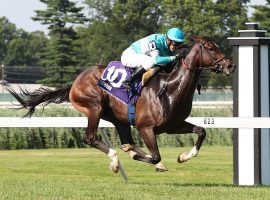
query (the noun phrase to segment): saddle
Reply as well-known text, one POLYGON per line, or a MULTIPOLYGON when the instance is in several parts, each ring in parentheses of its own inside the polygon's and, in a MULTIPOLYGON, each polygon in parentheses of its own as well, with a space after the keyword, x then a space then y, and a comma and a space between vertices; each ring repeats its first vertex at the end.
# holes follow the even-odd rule
POLYGON ((142 78, 142 82, 141 80, 135 80, 132 85, 132 90, 130 91, 126 89, 126 88, 122 86, 122 82, 124 81, 132 75, 133 69, 128 67, 126 67, 119 61, 113 61, 108 64, 108 65, 103 72, 103 73, 100 79, 99 79, 97 83, 100 88, 104 91, 128 106, 128 119, 130 124, 134 126, 135 126, 136 112, 136 103, 141 93, 142 87, 145 86, 150 79, 159 69, 159 67, 154 68, 149 70, 143 74, 142 78))
POLYGON ((126 67, 119 61, 112 61, 107 66, 98 82, 98 86, 102 89, 116 98, 122 102, 126 104, 136 104, 137 99, 141 92, 142 88, 142 87, 146 85, 153 75, 159 71, 160 67, 157 67, 150 69, 143 74, 142 79, 143 80, 135 80, 132 86, 133 90, 129 91, 124 87, 122 87, 122 82, 129 78, 133 72, 133 68, 126 67))

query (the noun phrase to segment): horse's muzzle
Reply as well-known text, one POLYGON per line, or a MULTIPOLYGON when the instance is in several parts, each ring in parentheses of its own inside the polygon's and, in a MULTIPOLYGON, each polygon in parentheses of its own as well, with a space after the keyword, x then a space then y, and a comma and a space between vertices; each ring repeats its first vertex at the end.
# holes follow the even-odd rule
POLYGON ((235 70, 236 69, 236 65, 231 63, 232 64, 228 64, 223 70, 223 74, 226 75, 232 74, 235 70))
POLYGON ((222 67, 221 66, 223 75, 228 75, 232 74, 235 70, 236 69, 236 65, 232 63, 233 62, 229 59, 225 59, 223 63, 221 63, 222 67))

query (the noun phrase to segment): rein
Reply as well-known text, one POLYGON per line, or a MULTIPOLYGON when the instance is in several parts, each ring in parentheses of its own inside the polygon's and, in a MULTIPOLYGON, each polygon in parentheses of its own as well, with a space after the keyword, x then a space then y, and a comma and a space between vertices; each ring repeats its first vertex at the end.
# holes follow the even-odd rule
POLYGON ((176 70, 178 67, 180 60, 178 60, 175 65, 173 69, 166 80, 162 87, 158 92, 157 95, 158 97, 166 91, 169 80, 172 75, 176 70))

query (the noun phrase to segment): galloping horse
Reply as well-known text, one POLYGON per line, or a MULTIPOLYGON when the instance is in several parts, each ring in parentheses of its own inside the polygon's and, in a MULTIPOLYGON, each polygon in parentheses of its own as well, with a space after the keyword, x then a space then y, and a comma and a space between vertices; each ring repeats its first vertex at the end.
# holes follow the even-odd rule
POLYGON ((209 70, 226 75, 232 73, 236 67, 221 51, 215 43, 208 39, 202 37, 196 36, 185 58, 177 62, 171 73, 167 73, 161 72, 155 75, 143 89, 136 105, 136 127, 139 132, 149 151, 150 155, 148 155, 134 144, 131 134, 131 128, 128 122, 127 110, 127 106, 102 90, 98 87, 97 82, 101 76, 106 66, 94 66, 81 73, 76 79, 72 85, 64 88, 53 90, 41 88, 33 92, 21 89, 21 95, 17 94, 12 88, 8 90, 18 101, 22 107, 29 110, 25 116, 30 116, 34 113, 36 105, 43 104, 44 107, 50 103, 60 103, 66 101, 70 101, 75 108, 86 115, 88 119, 88 125, 85 132, 84 141, 87 144, 107 154, 112 161, 110 166, 113 171, 117 172, 119 167, 118 158, 116 151, 108 147, 101 141, 96 138, 97 130, 100 119, 110 121, 116 128, 119 134, 121 142, 124 151, 129 152, 133 159, 152 164, 156 164, 160 162, 161 158, 157 144, 156 135, 163 133, 174 134, 196 133, 198 136, 197 142, 190 152, 180 154, 177 159, 180 163, 188 160, 197 155, 199 150, 206 135, 205 129, 185 121, 190 114, 192 106, 192 99, 202 71, 209 70))

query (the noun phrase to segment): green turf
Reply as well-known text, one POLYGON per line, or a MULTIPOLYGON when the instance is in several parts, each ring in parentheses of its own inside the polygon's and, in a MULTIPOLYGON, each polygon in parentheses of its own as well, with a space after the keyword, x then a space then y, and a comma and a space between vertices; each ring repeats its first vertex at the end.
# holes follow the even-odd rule
POLYGON ((270 199, 270 188, 258 186, 254 187, 237 187, 232 184, 232 179, 233 175, 232 168, 232 147, 203 146, 198 156, 192 160, 182 164, 176 163, 176 158, 180 151, 191 149, 189 148, 161 148, 162 159, 169 170, 168 172, 160 173, 155 172, 153 166, 133 160, 117 148, 120 158, 129 179, 128 182, 123 181, 120 174, 115 174, 108 170, 109 163, 110 161, 107 156, 94 149, 65 149, 31 150, 0 151, 0 199, 9 199, 13 200, 20 199, 93 199, 124 199, 134 199, 138 200, 145 199, 161 200, 181 199, 185 200, 190 199, 200 200, 211 199, 230 199, 234 200, 241 199, 245 200, 264 199, 270 199))

